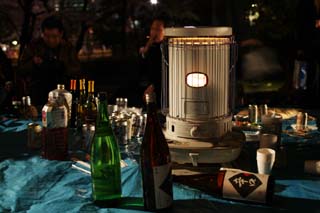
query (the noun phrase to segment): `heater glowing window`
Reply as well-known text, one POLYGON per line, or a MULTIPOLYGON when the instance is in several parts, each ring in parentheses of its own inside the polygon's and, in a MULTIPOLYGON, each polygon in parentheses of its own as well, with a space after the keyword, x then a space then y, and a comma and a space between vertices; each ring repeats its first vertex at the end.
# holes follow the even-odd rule
POLYGON ((207 78, 206 74, 198 72, 192 72, 194 73, 189 73, 186 77, 187 85, 191 87, 197 88, 204 87, 206 86, 208 81, 207 78))

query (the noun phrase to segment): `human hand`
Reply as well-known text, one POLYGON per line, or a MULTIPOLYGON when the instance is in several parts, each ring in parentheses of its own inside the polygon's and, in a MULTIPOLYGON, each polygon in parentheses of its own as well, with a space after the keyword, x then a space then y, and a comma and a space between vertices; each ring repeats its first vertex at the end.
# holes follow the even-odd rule
POLYGON ((40 65, 43 61, 43 59, 42 58, 38 56, 34 56, 33 58, 33 62, 37 65, 40 65))
POLYGON ((154 42, 155 37, 150 36, 149 39, 144 47, 141 47, 139 50, 139 52, 142 56, 144 58, 146 53, 147 53, 150 47, 154 42))
POLYGON ((147 48, 143 47, 140 47, 139 52, 142 56, 143 55, 146 53, 145 49, 147 48))
POLYGON ((149 38, 148 42, 152 43, 155 42, 155 41, 158 36, 157 34, 153 33, 151 33, 149 37, 149 38))

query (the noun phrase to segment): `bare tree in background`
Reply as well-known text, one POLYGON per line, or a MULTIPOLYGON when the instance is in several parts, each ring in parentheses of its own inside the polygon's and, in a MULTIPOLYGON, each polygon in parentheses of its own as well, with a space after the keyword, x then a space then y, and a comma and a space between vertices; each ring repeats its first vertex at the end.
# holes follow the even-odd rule
POLYGON ((18 2, 22 10, 23 10, 24 18, 21 29, 20 40, 19 38, 20 41, 19 60, 26 45, 32 40, 33 34, 34 29, 37 18, 37 17, 46 13, 50 13, 51 9, 48 5, 48 0, 18 0, 18 2), (42 2, 43 7, 39 6, 42 2))
POLYGON ((0 31, 1 41, 7 42, 17 38, 20 42, 20 47, 19 56, 21 54, 26 45, 35 37, 39 37, 39 30, 41 21, 49 15, 54 14, 61 17, 66 28, 67 37, 75 46, 78 51, 82 48, 85 36, 90 26, 94 31, 94 38, 106 46, 110 46, 114 49, 120 49, 121 55, 128 51, 128 46, 133 46, 138 40, 138 38, 146 32, 152 18, 162 13, 173 25, 184 22, 192 23, 198 20, 192 11, 190 4, 191 0, 177 1, 179 0, 163 0, 156 6, 151 4, 149 0, 97 0, 93 1, 89 0, 0 0, 0 25, 4 30, 0 31))

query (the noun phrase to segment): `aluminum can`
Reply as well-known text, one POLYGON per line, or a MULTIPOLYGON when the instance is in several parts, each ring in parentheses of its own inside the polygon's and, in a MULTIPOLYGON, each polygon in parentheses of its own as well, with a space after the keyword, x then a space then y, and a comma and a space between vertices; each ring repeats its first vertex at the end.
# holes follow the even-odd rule
POLYGON ((27 145, 29 149, 31 149, 36 150, 41 148, 42 140, 42 128, 39 124, 35 123, 29 123, 28 126, 28 132, 27 130, 28 140, 27 145))
POLYGON ((256 105, 249 105, 248 109, 249 121, 251 123, 257 123, 258 121, 258 106, 256 105))
POLYGON ((309 113, 302 112, 298 112, 296 120, 296 130, 301 131, 301 130, 305 130, 307 128, 308 114, 309 113))

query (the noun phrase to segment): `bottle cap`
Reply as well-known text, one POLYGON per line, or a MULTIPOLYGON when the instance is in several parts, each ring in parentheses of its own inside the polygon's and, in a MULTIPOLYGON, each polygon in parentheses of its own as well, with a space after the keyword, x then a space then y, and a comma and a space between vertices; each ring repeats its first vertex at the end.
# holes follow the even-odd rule
POLYGON ((61 90, 65 89, 65 88, 64 84, 58 84, 57 87, 57 89, 63 89, 61 90))
POLYGON ((146 94, 145 95, 145 99, 147 104, 150 103, 155 103, 156 101, 156 94, 154 93, 149 93, 151 94, 148 93, 146 94))
POLYGON ((100 92, 98 95, 100 101, 104 101, 107 100, 107 93, 105 92, 100 92))

